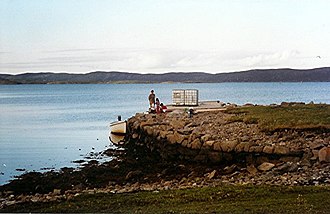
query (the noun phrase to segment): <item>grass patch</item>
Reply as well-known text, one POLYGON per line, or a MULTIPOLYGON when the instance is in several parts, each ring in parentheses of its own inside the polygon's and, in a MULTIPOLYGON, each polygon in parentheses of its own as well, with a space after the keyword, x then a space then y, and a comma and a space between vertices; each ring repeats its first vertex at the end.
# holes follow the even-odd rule
POLYGON ((322 104, 307 104, 309 105, 275 106, 262 106, 242 107, 238 108, 230 109, 226 111, 227 113, 234 114, 229 122, 244 122, 249 124, 253 123, 257 123, 261 130, 268 132, 273 132, 278 130, 289 129, 296 129, 300 130, 315 129, 330 130, 330 105, 322 104))
POLYGON ((286 187, 264 186, 238 186, 226 185, 227 186, 197 188, 184 190, 175 190, 155 192, 143 192, 119 194, 109 194, 81 195, 72 200, 63 202, 51 203, 33 203, 16 205, 0 211, 7 212, 88 212, 93 213, 97 212, 120 213, 218 213, 327 213, 330 208, 330 187, 286 187))

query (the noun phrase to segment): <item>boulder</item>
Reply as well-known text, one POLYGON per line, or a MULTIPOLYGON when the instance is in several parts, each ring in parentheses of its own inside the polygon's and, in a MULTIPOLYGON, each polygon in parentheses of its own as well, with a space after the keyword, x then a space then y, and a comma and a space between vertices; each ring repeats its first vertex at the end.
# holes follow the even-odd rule
POLYGON ((142 128, 146 126, 153 126, 154 124, 154 122, 150 120, 146 121, 142 121, 140 124, 141 129, 142 128))
POLYGON ((216 163, 220 162, 222 159, 222 153, 216 152, 210 152, 208 155, 210 161, 216 163))
POLYGON ((270 145, 266 146, 263 148, 263 153, 269 154, 273 154, 274 148, 274 146, 268 146, 270 145))
POLYGON ((164 139, 164 137, 165 139, 168 133, 167 131, 160 131, 159 136, 164 139))
POLYGON ((233 140, 231 141, 226 141, 221 143, 221 147, 222 151, 226 152, 230 152, 234 150, 238 143, 238 141, 237 140, 233 140))
POLYGON ((214 178, 217 174, 217 172, 218 171, 214 170, 206 176, 208 177, 206 178, 210 179, 214 178))
POLYGON ((252 164, 247 166, 247 171, 252 175, 254 175, 258 173, 258 171, 256 167, 252 164))
POLYGON ((53 195, 61 195, 61 189, 54 189, 53 191, 53 195))
POLYGON ((199 139, 200 138, 195 139, 191 144, 191 148, 194 149, 200 149, 202 145, 202 144, 199 139))
POLYGON ((184 136, 178 133, 179 132, 174 132, 174 134, 171 134, 167 135, 167 139, 170 144, 176 144, 174 143, 182 144, 180 143, 184 140, 184 136))
POLYGON ((211 135, 209 134, 207 134, 201 137, 202 142, 204 142, 208 141, 211 137, 211 135))
POLYGON ((290 152, 289 148, 284 146, 276 145, 274 149, 274 154, 284 155, 288 155, 290 152))
POLYGON ((153 128, 150 126, 145 126, 144 129, 149 136, 152 136, 153 134, 153 128))
POLYGON ((221 142, 217 142, 213 144, 213 149, 216 151, 222 151, 221 148, 221 142))
POLYGON ((237 170, 238 169, 237 165, 234 164, 230 166, 226 166, 223 170, 223 173, 226 174, 230 174, 237 170))
POLYGON ((324 162, 329 163, 330 161, 330 147, 325 147, 321 149, 320 149, 318 154, 319 160, 320 162, 324 162))
POLYGON ((251 146, 249 149, 249 152, 252 153, 261 153, 263 150, 264 146, 256 145, 255 146, 251 146))
POLYGON ((179 120, 173 120, 170 122, 170 126, 175 129, 184 128, 185 124, 185 121, 179 120))
POLYGON ((247 151, 245 150, 250 151, 248 150, 249 146, 249 143, 247 142, 242 142, 240 143, 235 147, 235 151, 239 153, 242 152, 247 151))
POLYGON ((258 166, 258 169, 261 171, 268 171, 272 169, 272 168, 276 165, 268 162, 266 162, 262 163, 262 164, 258 166))
POLYGON ((207 141, 202 145, 205 147, 212 147, 215 141, 207 141))

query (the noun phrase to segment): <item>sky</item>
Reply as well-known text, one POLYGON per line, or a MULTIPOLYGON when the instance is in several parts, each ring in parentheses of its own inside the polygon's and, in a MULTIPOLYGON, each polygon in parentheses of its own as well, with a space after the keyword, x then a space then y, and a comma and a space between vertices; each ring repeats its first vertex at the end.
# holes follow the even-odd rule
POLYGON ((0 0, 0 74, 15 74, 29 72, 52 72, 85 73, 95 71, 118 71, 148 73, 183 72, 192 71, 216 73, 239 71, 252 69, 285 68, 305 69, 330 66, 330 0, 158 0, 0 0))

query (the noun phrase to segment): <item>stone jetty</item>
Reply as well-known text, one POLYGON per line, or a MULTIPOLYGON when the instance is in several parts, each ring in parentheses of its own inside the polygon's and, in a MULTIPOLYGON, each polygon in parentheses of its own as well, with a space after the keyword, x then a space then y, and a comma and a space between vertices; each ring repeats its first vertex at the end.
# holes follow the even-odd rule
POLYGON ((330 140, 330 133, 316 133, 312 131, 282 130, 271 133, 267 133, 262 131, 258 128, 258 124, 249 124, 231 120, 233 115, 227 113, 221 109, 210 111, 201 111, 191 117, 182 110, 175 110, 172 112, 164 114, 147 114, 139 113, 128 120, 128 129, 129 131, 127 147, 138 147, 143 148, 165 160, 184 160, 209 163, 231 163, 257 166, 259 170, 264 171, 270 170, 274 167, 289 162, 298 163, 302 166, 309 167, 317 162, 330 162, 330 149, 328 148, 330 140))

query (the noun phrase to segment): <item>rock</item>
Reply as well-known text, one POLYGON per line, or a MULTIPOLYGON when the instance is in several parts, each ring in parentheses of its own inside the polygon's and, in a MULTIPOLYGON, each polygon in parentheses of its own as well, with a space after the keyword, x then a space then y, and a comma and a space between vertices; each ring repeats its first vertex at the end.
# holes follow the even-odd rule
POLYGON ((208 179, 212 179, 217 175, 217 171, 215 170, 212 171, 212 172, 207 175, 207 177, 208 179))
POLYGON ((225 167, 223 171, 224 174, 230 174, 234 172, 234 171, 238 169, 237 166, 238 165, 233 164, 233 165, 225 167))
POLYGON ((136 133, 135 132, 132 136, 133 139, 135 139, 139 137, 140 136, 136 133))
POLYGON ((272 169, 272 168, 276 165, 268 162, 266 162, 262 163, 262 164, 258 166, 258 170, 263 171, 268 171, 272 169))
POLYGON ((153 135, 153 128, 150 126, 145 126, 144 129, 150 137, 151 136, 153 135))
POLYGON ((290 152, 289 148, 288 147, 276 145, 274 149, 274 154, 284 155, 288 155, 290 152))
POLYGON ((321 140, 315 140, 315 141, 310 143, 310 148, 314 150, 316 149, 320 149, 324 147, 323 141, 321 140))
POLYGON ((261 153, 262 152, 264 147, 262 146, 257 146, 259 145, 255 146, 251 146, 249 149, 249 152, 252 153, 252 152, 255 153, 261 153))
POLYGON ((185 124, 185 122, 181 120, 173 120, 170 122, 170 126, 175 129, 184 128, 185 124))
POLYGON ((61 189, 54 189, 53 191, 53 195, 61 195, 61 189))
POLYGON ((170 144, 174 144, 176 143, 180 144, 184 139, 184 136, 178 133, 179 132, 174 132, 174 134, 171 134, 167 135, 167 139, 170 144))
POLYGON ((139 124, 141 128, 148 126, 153 126, 154 122, 149 120, 147 121, 143 121, 139 124))
POLYGON ((325 147, 321 149, 320 149, 318 154, 319 160, 320 162, 324 162, 329 163, 330 161, 330 147, 325 147))
POLYGON ((211 135, 209 134, 207 134, 201 137, 201 141, 204 142, 208 141, 211 137, 211 135))
POLYGON ((211 162, 220 162, 222 159, 222 153, 216 152, 210 152, 208 155, 209 158, 211 162))
POLYGON ((269 154, 273 154, 274 148, 274 146, 265 146, 263 149, 263 153, 269 154))
POLYGON ((212 147, 215 141, 206 141, 203 145, 203 146, 208 147, 212 147))
POLYGON ((230 141, 226 141, 221 143, 221 150, 225 152, 230 152, 234 150, 238 143, 238 141, 237 140, 234 140, 230 141))
POLYGON ((245 150, 249 151, 249 143, 247 142, 242 142, 240 143, 235 147, 235 151, 238 153, 243 152, 247 151, 245 150))
POLYGON ((132 179, 132 178, 140 176, 142 173, 142 171, 140 170, 134 170, 136 171, 131 171, 126 175, 125 179, 128 180, 132 179))
POLYGON ((194 149, 200 149, 202 147, 202 143, 200 142, 199 138, 195 139, 191 144, 191 148, 194 149))
POLYGON ((311 160, 317 160, 319 158, 318 153, 319 155, 319 150, 312 150, 313 158, 312 156, 311 160))
POLYGON ((165 139, 168 133, 167 131, 162 131, 164 130, 160 131, 159 136, 164 139, 165 139))
POLYGON ((221 142, 217 142, 213 144, 213 149, 216 151, 222 151, 221 146, 221 142))
POLYGON ((250 165, 248 165, 246 170, 252 175, 254 175, 258 173, 258 171, 256 167, 252 164, 250 165))

